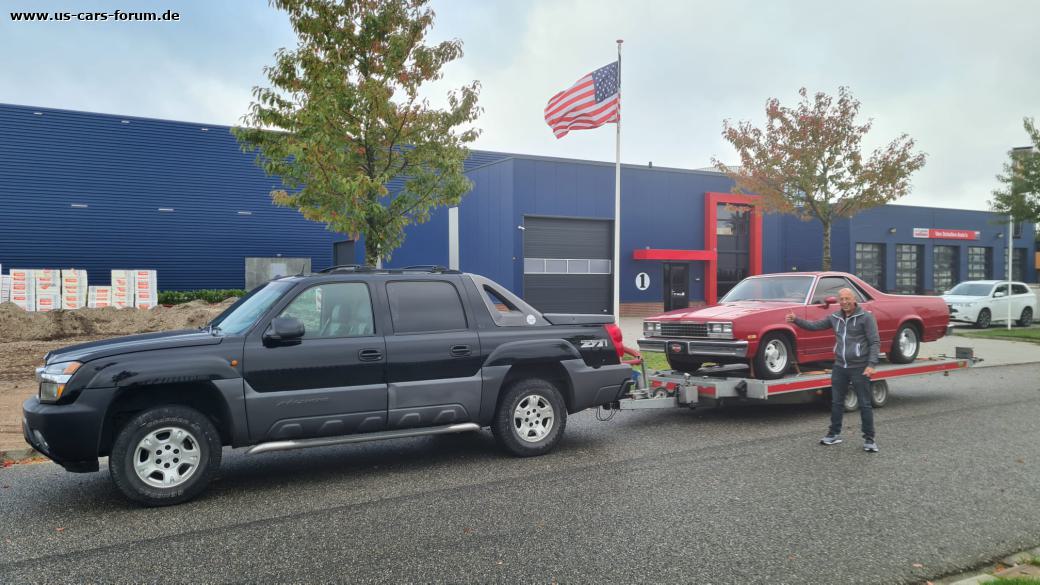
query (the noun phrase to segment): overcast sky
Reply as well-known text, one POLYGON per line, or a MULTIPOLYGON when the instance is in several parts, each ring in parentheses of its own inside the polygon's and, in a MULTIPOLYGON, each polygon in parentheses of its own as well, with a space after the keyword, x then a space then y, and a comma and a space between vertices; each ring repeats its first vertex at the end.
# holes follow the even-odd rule
MULTIPOLYGON (((764 103, 770 96, 794 106, 799 86, 832 94, 843 84, 862 102, 862 115, 875 121, 867 146, 871 149, 907 132, 928 155, 928 164, 913 177, 913 193, 899 203, 984 210, 1009 147, 1029 144, 1021 125, 1023 116, 1040 117, 1040 43, 1035 42, 1040 3, 1033 0, 844 2, 797 0, 703 2, 698 0, 434 0, 437 20, 429 41, 460 37, 466 56, 446 69, 445 79, 429 90, 432 101, 441 102, 446 91, 475 79, 481 81, 482 135, 474 148, 549 156, 614 161, 614 126, 573 133, 558 141, 541 118, 546 99, 587 73, 616 59, 616 39, 623 39, 622 82, 623 108, 622 162, 684 168, 708 167, 712 157, 734 162, 735 152, 720 136, 724 119, 764 122, 764 103)), ((261 72, 279 47, 293 46, 295 38, 285 16, 261 1, 109 0, 78 1, 0 0, 1 102, 231 125, 239 122, 251 101, 251 88, 267 84, 261 72), (180 22, 154 23, 112 22, 12 22, 11 10, 98 11, 118 9, 180 12, 180 22)))

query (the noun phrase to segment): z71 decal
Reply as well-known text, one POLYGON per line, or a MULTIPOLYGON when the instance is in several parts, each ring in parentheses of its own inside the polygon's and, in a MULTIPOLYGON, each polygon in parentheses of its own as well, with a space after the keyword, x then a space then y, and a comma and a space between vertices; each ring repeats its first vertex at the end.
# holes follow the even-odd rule
POLYGON ((582 340, 580 346, 581 349, 607 348, 607 339, 592 339, 590 340, 582 340))

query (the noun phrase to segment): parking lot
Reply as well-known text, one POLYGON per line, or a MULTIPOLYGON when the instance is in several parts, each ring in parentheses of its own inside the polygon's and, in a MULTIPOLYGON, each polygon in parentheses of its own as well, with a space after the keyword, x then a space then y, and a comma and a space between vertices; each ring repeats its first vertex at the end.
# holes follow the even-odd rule
MULTIPOLYGON (((877 413, 881 454, 866 455, 853 440, 832 449, 816 444, 828 415, 816 406, 762 406, 693 411, 621 412, 610 422, 598 422, 590 411, 571 417, 561 449, 546 457, 516 460, 499 454, 488 432, 252 456, 227 452, 221 478, 202 499, 174 508, 140 510, 119 497, 106 474, 72 475, 51 464, 17 466, 0 471, 0 559, 0 581, 48 581, 365 581, 825 583, 918 582, 1033 546, 1040 538, 1040 512, 1035 505, 1040 466, 1036 451, 1040 390, 1035 365, 1020 365, 896 381, 890 404, 877 413)), ((858 422, 854 417, 846 434, 854 438, 858 422)))

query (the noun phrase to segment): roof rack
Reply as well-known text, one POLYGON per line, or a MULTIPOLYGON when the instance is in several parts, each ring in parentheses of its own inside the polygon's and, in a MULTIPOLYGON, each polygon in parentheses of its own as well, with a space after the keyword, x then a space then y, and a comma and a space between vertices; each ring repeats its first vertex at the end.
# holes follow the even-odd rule
POLYGON ((356 273, 399 274, 418 272, 425 273, 450 274, 461 274, 461 271, 450 269, 440 265, 412 265, 401 268, 376 268, 371 266, 354 264, 332 266, 318 271, 314 274, 326 274, 347 272, 356 273))

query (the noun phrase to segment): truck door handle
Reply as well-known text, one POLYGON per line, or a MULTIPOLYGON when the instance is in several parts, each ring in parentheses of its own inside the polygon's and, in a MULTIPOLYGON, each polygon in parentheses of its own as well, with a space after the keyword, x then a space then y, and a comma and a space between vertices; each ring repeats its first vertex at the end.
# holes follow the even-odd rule
POLYGON ((358 357, 360 361, 377 361, 382 360, 383 356, 382 352, 377 349, 363 349, 358 352, 358 357))
POLYGON ((471 355, 471 351, 468 345, 454 345, 450 347, 450 352, 453 357, 463 357, 471 355))

